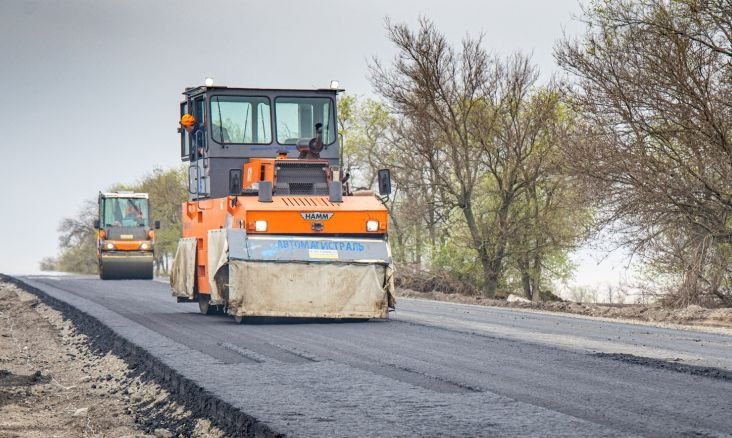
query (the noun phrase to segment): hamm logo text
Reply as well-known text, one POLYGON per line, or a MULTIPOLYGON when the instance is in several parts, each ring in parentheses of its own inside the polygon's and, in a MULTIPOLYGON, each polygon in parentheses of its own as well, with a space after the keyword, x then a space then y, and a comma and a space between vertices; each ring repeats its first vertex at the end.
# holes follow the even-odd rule
POLYGON ((330 219, 333 215, 333 213, 329 212, 328 213, 322 212, 305 212, 301 213, 301 215, 305 220, 314 221, 322 221, 330 219))

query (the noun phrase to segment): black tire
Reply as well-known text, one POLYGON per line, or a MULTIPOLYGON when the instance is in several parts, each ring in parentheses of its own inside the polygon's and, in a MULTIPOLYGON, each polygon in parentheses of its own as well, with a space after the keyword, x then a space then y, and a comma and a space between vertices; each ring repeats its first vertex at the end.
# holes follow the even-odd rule
POLYGON ((210 294, 199 294, 198 297, 199 310, 201 314, 206 315, 213 315, 218 313, 218 306, 210 305, 210 294))
MULTIPOLYGON (((217 272, 214 277, 218 290, 221 295, 223 299, 223 304, 216 306, 216 314, 225 315, 228 303, 228 288, 229 270, 228 265, 223 265, 217 272)), ((207 296, 210 298, 210 295, 207 296)))

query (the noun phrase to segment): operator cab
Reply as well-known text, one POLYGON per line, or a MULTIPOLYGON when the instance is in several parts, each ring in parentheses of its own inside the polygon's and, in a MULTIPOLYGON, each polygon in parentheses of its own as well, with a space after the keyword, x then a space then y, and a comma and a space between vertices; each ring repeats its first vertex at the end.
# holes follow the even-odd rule
MULTIPOLYGON (((339 89, 270 89, 232 88, 220 86, 202 86, 185 89, 185 99, 180 105, 180 115, 189 114, 194 116, 197 125, 194 135, 180 129, 181 160, 189 163, 189 199, 196 199, 224 197, 232 193, 231 175, 238 172, 242 183, 252 175, 240 175, 243 168, 254 159, 264 164, 276 159, 282 165, 273 167, 274 174, 284 166, 282 159, 300 159, 308 180, 306 186, 297 186, 298 182, 293 180, 292 169, 299 165, 288 160, 289 176, 280 181, 279 188, 283 195, 286 189, 290 194, 307 189, 305 194, 320 194, 331 177, 332 169, 339 167, 340 147, 337 126, 336 99, 339 89), (320 169, 313 173, 314 168, 320 169)), ((265 173, 261 166, 254 166, 262 170, 262 179, 265 173)))
POLYGON ((105 231, 107 239, 125 239, 146 240, 148 233, 151 228, 148 195, 144 193, 121 192, 103 193, 99 192, 98 217, 94 222, 95 228, 105 231))

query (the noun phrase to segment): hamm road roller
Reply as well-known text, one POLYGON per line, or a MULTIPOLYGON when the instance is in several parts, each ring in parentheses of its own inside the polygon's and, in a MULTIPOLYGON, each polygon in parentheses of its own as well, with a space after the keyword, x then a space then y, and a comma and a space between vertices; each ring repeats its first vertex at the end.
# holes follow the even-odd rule
POLYGON ((170 281, 172 292, 179 302, 197 301, 202 314, 229 313, 238 322, 249 316, 355 319, 386 318, 395 305, 392 258, 387 236, 388 216, 382 201, 392 191, 388 168, 379 172, 379 197, 372 191, 351 192, 341 169, 341 146, 337 128, 336 99, 340 89, 268 89, 234 88, 209 85, 185 89, 180 107, 181 160, 188 163, 189 201, 182 205, 182 234, 172 266, 170 281))
MULTIPOLYGON (((150 224, 149 202, 147 193, 116 192, 108 193, 99 192, 98 201, 98 219, 94 220, 94 225, 97 230, 97 253, 100 278, 105 280, 112 279, 153 279, 154 245, 155 232, 150 224)), ((160 226, 157 220, 154 225, 156 229, 160 226)))

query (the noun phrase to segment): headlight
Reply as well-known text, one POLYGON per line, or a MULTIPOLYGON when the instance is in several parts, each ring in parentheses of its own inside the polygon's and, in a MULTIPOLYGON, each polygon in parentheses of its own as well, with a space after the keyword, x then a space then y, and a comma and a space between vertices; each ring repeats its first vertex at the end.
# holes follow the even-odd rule
POLYGON ((151 247, 150 246, 147 242, 143 242, 142 244, 141 242, 140 249, 143 250, 147 250, 151 247))
POLYGON ((263 232, 267 231, 267 221, 263 220, 259 220, 255 221, 255 231, 259 232, 263 232))
POLYGON ((115 245, 112 243, 107 243, 104 245, 106 249, 110 250, 114 250, 115 249, 115 245))
POLYGON ((378 231, 379 227, 379 222, 376 220, 368 220, 366 224, 366 228, 368 232, 374 232, 378 231))

